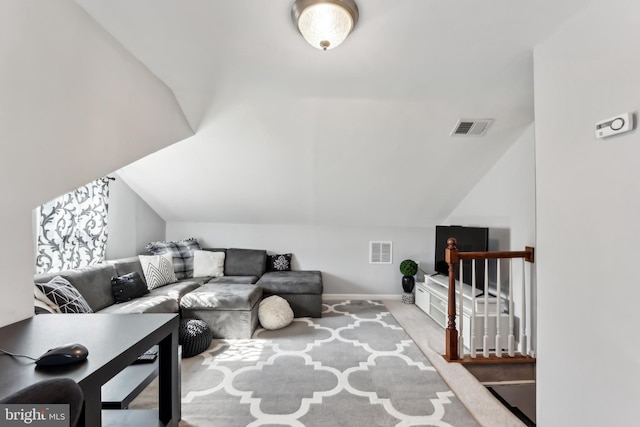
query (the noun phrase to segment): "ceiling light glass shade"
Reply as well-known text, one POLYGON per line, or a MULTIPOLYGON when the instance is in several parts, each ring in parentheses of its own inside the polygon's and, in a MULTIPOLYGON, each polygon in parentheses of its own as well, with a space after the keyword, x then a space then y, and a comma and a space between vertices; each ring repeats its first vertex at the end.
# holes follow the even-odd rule
POLYGON ((296 0, 292 8, 292 19, 305 40, 312 46, 322 50, 332 49, 340 45, 355 27, 358 19, 358 8, 353 0, 296 0))

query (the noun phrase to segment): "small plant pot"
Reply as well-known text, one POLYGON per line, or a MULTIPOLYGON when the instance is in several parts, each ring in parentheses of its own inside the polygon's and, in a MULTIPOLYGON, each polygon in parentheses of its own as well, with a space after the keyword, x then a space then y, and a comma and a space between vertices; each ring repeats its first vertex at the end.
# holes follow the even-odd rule
POLYGON ((402 277, 402 286, 405 293, 409 293, 413 291, 415 284, 415 280, 414 276, 406 276, 406 275, 402 277))
POLYGON ((403 293, 402 296, 402 302, 405 304, 414 304, 415 302, 415 297, 414 293, 410 292, 412 293, 403 293))

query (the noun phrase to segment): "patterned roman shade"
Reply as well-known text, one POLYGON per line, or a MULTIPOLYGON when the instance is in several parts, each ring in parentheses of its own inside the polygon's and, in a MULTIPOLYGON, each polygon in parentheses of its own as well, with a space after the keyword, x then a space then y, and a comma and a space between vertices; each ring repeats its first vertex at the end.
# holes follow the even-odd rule
POLYGON ((107 221, 109 190, 109 178, 101 178, 40 206, 38 214, 36 273, 43 273, 67 270, 99 263, 104 260, 107 240, 107 221))

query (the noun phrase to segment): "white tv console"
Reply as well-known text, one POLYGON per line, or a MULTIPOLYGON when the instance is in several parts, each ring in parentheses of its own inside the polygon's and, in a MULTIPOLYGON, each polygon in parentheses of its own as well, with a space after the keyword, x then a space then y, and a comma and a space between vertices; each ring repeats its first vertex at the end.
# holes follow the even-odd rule
MULTIPOLYGON (((441 326, 447 328, 448 284, 448 276, 436 275, 434 276, 425 276, 425 282, 416 282, 416 289, 415 304, 441 326)), ((465 347, 470 350, 471 336, 472 298, 472 286, 463 283, 463 296, 462 335, 465 347)), ((475 339, 476 350, 482 350, 484 331, 484 310, 485 300, 484 296, 476 296, 476 310, 474 319, 475 339)), ((496 322, 498 318, 496 313, 497 297, 488 297, 488 332, 490 349, 495 349, 496 322)), ((509 314, 502 308, 499 315, 501 342, 503 350, 507 349, 509 330, 509 314)), ((458 280, 456 282, 456 327, 460 332, 459 300, 460 296, 458 280)), ((482 292, 475 290, 477 295, 482 292)))

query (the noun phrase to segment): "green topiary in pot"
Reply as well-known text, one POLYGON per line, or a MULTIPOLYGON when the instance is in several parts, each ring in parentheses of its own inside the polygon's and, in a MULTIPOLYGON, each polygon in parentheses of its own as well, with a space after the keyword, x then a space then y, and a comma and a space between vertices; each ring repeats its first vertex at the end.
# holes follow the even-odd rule
POLYGON ((403 275, 402 282, 403 290, 408 293, 412 292, 415 285, 415 280, 414 276, 418 273, 418 264, 414 261, 410 259, 405 259, 400 264, 400 271, 403 275))

